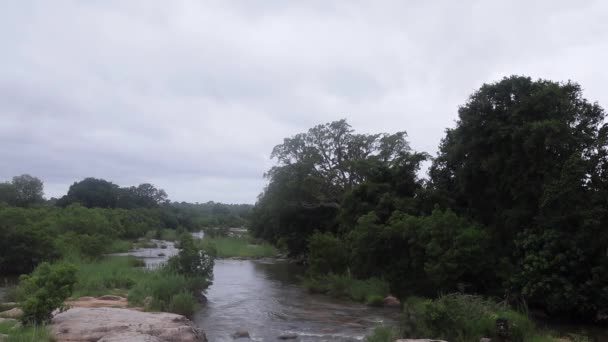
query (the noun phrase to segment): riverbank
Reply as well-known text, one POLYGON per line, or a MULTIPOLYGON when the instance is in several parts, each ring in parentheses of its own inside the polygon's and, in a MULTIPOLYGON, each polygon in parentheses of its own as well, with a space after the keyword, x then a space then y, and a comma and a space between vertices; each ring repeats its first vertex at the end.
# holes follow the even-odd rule
POLYGON ((252 259, 263 258, 271 258, 279 255, 279 251, 269 243, 261 241, 253 241, 245 236, 239 237, 210 237, 208 236, 203 239, 198 240, 198 243, 201 248, 217 258, 248 258, 252 259))

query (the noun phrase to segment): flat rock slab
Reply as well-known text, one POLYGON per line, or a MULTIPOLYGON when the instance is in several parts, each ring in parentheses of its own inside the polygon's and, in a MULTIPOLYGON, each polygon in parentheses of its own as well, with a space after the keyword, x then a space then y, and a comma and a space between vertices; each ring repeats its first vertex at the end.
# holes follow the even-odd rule
POLYGON ((52 332, 57 342, 88 342, 92 341, 103 342, 182 342, 207 342, 206 337, 202 331, 193 326, 192 322, 185 317, 177 314, 167 313, 139 312, 135 310, 119 308, 90 308, 76 307, 56 315, 52 321, 52 332))

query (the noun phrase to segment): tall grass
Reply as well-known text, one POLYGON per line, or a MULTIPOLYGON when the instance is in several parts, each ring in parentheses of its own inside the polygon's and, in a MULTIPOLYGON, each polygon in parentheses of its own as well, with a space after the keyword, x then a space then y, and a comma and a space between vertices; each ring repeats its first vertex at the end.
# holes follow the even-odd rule
POLYGON ((380 279, 374 278, 363 280, 353 278, 349 275, 345 274, 341 275, 330 274, 322 277, 306 278, 302 281, 304 286, 309 292, 316 293, 324 293, 334 297, 339 297, 347 298, 370 305, 381 305, 383 300, 389 294, 389 287, 388 283, 380 279))
POLYGON ((394 328, 382 326, 375 328, 371 334, 365 337, 365 342, 392 342, 398 339, 398 332, 394 328))
POLYGON ((220 258, 236 257, 249 258, 273 257, 279 253, 276 248, 268 243, 264 242, 255 244, 251 243, 247 238, 237 237, 205 237, 199 242, 204 250, 213 255, 220 258))
POLYGON ((90 262, 79 260, 71 260, 77 267, 77 276, 78 280, 74 288, 72 297, 97 296, 108 294, 127 296, 130 305, 143 307, 148 310, 159 311, 166 311, 191 316, 195 311, 197 304, 195 292, 207 286, 204 279, 197 277, 188 277, 174 273, 164 268, 156 270, 149 270, 138 267, 140 261, 133 257, 121 257, 108 257, 95 262, 90 262))
POLYGON ((1 341, 8 342, 49 342, 54 341, 53 337, 49 330, 46 326, 26 326, 14 327, 17 323, 13 321, 7 321, 3 322, 0 322, 0 334, 8 335, 9 336, 1 341))
POLYGON ((510 334, 510 340, 514 342, 538 342, 553 341, 552 335, 538 330, 533 323, 527 316, 508 307, 477 296, 458 294, 448 294, 433 300, 414 297, 408 298, 404 306, 402 330, 403 335, 410 338, 433 338, 459 342, 478 341, 481 337, 496 338, 498 333, 496 325, 498 319, 507 320, 510 334))
POLYGON ((125 253, 132 249, 133 243, 130 241, 126 240, 122 240, 116 239, 118 240, 113 240, 108 247, 107 253, 125 253))

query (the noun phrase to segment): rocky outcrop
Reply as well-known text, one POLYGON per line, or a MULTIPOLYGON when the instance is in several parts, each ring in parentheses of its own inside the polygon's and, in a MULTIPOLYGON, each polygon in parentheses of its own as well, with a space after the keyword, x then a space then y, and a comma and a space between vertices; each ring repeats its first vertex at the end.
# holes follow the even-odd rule
POLYGON ((395 297, 391 295, 389 295, 383 299, 383 305, 386 307, 400 307, 400 300, 395 297))
POLYGON ((127 341, 132 342, 206 342, 207 340, 203 332, 193 326, 192 322, 183 316, 170 313, 163 313, 143 312, 122 308, 94 308, 76 307, 55 315, 52 321, 52 332, 57 342, 86 342, 90 341, 107 342, 127 341))
POLYGON ((15 308, 1 312, 0 313, 0 317, 5 318, 18 318, 22 316, 23 315, 23 311, 19 308, 15 308))

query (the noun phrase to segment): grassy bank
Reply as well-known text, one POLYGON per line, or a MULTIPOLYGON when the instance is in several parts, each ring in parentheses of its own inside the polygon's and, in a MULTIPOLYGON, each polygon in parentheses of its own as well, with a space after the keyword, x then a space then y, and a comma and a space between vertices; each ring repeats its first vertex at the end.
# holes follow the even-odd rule
POLYGON ((274 246, 264 242, 260 243, 253 243, 245 237, 206 237, 199 242, 202 248, 209 253, 219 258, 239 257, 244 258, 251 258, 274 257, 279 253, 274 246))
POLYGON ((1 341, 6 342, 49 342, 54 341, 49 330, 46 326, 32 326, 26 327, 18 326, 16 327, 17 322, 13 321, 7 321, 3 322, 0 322, 0 334, 8 335, 9 336, 1 341))
POLYGON ((195 292, 208 286, 205 279, 200 277, 189 277, 172 272, 167 269, 149 270, 142 268, 141 261, 133 257, 108 257, 94 262, 86 262, 75 260, 68 261, 77 267, 77 276, 78 280, 74 287, 72 297, 93 296, 99 296, 107 294, 120 295, 128 298, 130 305, 141 307, 147 310, 172 312, 188 316, 192 315, 196 309, 197 303, 195 292))
MULTIPOLYGON (((509 340, 515 342, 549 342, 560 341, 555 333, 538 328, 525 314, 516 311, 506 306, 481 297, 461 294, 451 294, 442 296, 434 300, 415 297, 408 298, 404 304, 401 323, 398 327, 380 327, 367 337, 365 341, 374 342, 391 342, 398 338, 429 338, 445 340, 453 342, 463 342, 478 341, 483 337, 497 340, 502 333, 497 327, 497 322, 503 322, 508 328, 509 340)), ((559 336, 563 341, 588 342, 592 340, 584 336, 570 334, 566 336, 559 336)))
POLYGON ((365 303, 369 305, 382 305, 383 300, 389 293, 389 286, 385 281, 375 278, 364 280, 355 279, 348 275, 337 275, 331 274, 326 276, 311 278, 304 278, 303 285, 309 292, 316 293, 323 293, 334 297, 343 298, 348 298, 355 301, 365 303))

